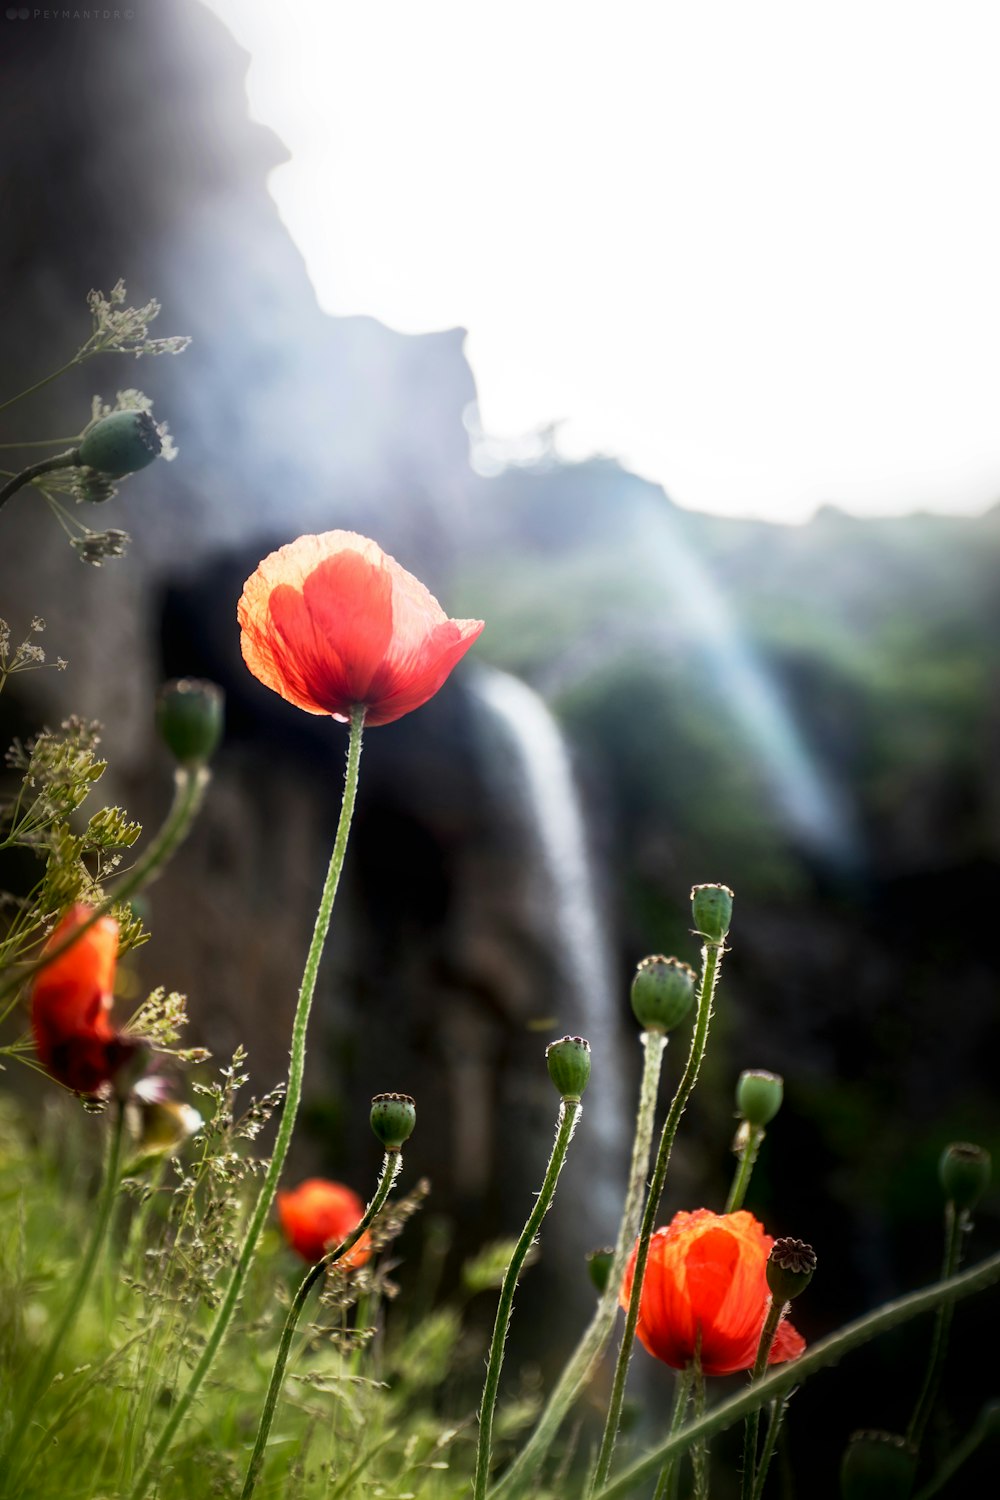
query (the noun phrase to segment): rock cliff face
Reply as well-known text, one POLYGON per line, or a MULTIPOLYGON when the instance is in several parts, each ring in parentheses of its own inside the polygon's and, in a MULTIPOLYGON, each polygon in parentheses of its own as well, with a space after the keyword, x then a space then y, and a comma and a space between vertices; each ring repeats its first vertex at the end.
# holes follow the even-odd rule
MULTIPOLYGON (((269 548, 308 530, 356 528, 374 536, 448 603, 450 583, 469 543, 467 512, 473 488, 462 412, 476 396, 458 330, 419 338, 396 334, 369 319, 331 319, 319 311, 302 262, 266 191, 266 173, 283 158, 280 143, 248 120, 243 85, 247 59, 214 17, 193 0, 138 7, 131 24, 6 27, 0 114, 8 139, 19 139, 4 182, 5 388, 18 389, 62 362, 87 334, 86 291, 125 277, 131 302, 157 296, 165 308, 155 332, 192 334, 192 346, 180 359, 95 361, 9 412, 4 440, 79 428, 93 395, 139 384, 177 435, 182 457, 134 479, 92 525, 122 526, 134 538, 128 559, 92 571, 68 549, 36 495, 24 491, 3 513, 0 600, 14 627, 44 613, 51 650, 71 659, 64 676, 37 676, 4 705, 28 726, 77 710, 105 723, 111 796, 153 828, 168 798, 169 769, 150 732, 150 702, 163 675, 211 674, 229 691, 228 733, 202 823, 149 898, 153 939, 140 957, 141 978, 188 992, 196 1031, 220 1056, 244 1042, 258 1090, 284 1074, 290 1017, 336 817, 344 746, 342 730, 295 713, 250 679, 240 663, 234 610, 243 580, 269 548)), ((421 714, 368 736, 352 859, 318 993, 306 1123, 294 1167, 348 1175, 361 1191, 376 1154, 367 1127, 367 1099, 375 1090, 406 1089, 420 1098, 420 1168, 434 1179, 436 1210, 457 1211, 463 1249, 515 1228, 543 1167, 555 1106, 532 1020, 551 1016, 574 1031, 549 918, 527 876, 533 856, 494 775, 490 731, 459 675, 421 714)), ((579 1256, 614 1225, 564 1217, 562 1256, 579 1256)), ((592 1172, 621 1176, 621 1128, 584 1148, 592 1172)))

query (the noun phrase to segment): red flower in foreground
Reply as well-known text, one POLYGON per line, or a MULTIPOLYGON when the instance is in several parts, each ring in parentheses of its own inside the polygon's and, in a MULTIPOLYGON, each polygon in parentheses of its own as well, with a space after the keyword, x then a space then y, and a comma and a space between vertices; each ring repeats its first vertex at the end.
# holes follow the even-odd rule
POLYGON ((434 695, 483 629, 482 621, 449 619, 429 590, 372 541, 352 532, 333 531, 301 537, 266 557, 246 583, 238 608, 243 658, 253 675, 288 701, 311 713, 349 720, 353 706, 365 705, 367 725, 386 724, 419 707, 434 695))
MULTIPOLYGON (((332 1249, 348 1236, 363 1218, 365 1207, 358 1195, 342 1184, 318 1178, 305 1180, 295 1190, 277 1193, 278 1214, 285 1238, 294 1250, 311 1264, 320 1261, 327 1249, 332 1249)), ((367 1232, 338 1264, 358 1268, 369 1259, 371 1251, 370 1238, 367 1232)))
MULTIPOLYGON (((65 953, 40 969, 33 983, 31 997, 31 1020, 38 1057, 53 1078, 79 1093, 93 1093, 109 1081, 134 1051, 137 1043, 116 1033, 109 1019, 118 945, 118 923, 106 915, 93 924, 65 953)), ((51 936, 43 952, 59 947, 71 932, 89 918, 92 909, 79 903, 69 910, 51 936)))
MULTIPOLYGON (((745 1211, 720 1215, 703 1209, 677 1213, 669 1226, 658 1230, 652 1236, 641 1298, 637 1335, 648 1351, 675 1369, 684 1369, 693 1361, 700 1329, 702 1370, 709 1375, 725 1375, 752 1367, 770 1299, 765 1267, 773 1241, 753 1215, 745 1211)), ((767 1361, 772 1364, 796 1358, 805 1348, 805 1340, 786 1319, 781 1320, 767 1361)), ((636 1254, 633 1249, 620 1294, 622 1306, 627 1307, 632 1287, 636 1254)))

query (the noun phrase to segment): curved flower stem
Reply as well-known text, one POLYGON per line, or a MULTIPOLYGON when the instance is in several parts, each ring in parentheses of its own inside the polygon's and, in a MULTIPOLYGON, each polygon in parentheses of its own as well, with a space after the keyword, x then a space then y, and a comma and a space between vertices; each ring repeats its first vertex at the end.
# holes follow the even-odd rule
POLYGON ((486 1377, 479 1414, 479 1432, 473 1500, 484 1500, 487 1489, 492 1448, 491 1440, 494 1414, 503 1360, 504 1347, 513 1309, 513 1301, 521 1268, 553 1198, 558 1180, 581 1110, 580 1099, 563 1098, 560 1103, 556 1136, 541 1189, 512 1255, 503 1280, 489 1353, 486 1377))
POLYGON ((796 1360, 773 1367, 763 1378, 706 1412, 700 1420, 693 1422, 640 1459, 599 1492, 594 1500, 618 1500, 660 1469, 667 1460, 685 1453, 698 1439, 712 1437, 770 1401, 783 1396, 819 1370, 833 1364, 857 1347, 921 1314, 983 1290, 1000 1280, 1000 1251, 965 1272, 898 1298, 861 1317, 812 1346, 796 1360))
POLYGON ((114 1119, 97 1214, 86 1251, 78 1269, 75 1283, 62 1315, 51 1336, 48 1346, 20 1404, 21 1420, 16 1423, 11 1447, 7 1456, 9 1462, 27 1430, 32 1409, 48 1387, 63 1344, 74 1324, 87 1294, 112 1216, 120 1175, 124 1134, 125 1108, 123 1101, 115 1101, 114 1119))
POLYGON ((87 917, 63 941, 42 954, 0 986, 0 1002, 16 991, 39 970, 60 957, 78 942, 82 935, 115 906, 131 897, 151 881, 187 835, 201 805, 211 775, 207 768, 188 769, 180 767, 175 774, 174 798, 166 819, 146 852, 117 884, 113 892, 91 910, 87 917))
MULTIPOLYGON (((927 1421, 933 1408, 940 1382, 954 1307, 948 1303, 941 1305, 936 1315, 927 1367, 919 1396, 905 1438, 915 1451, 919 1451, 927 1421)), ((945 1211, 945 1246, 941 1276, 944 1280, 956 1272, 960 1261, 962 1240, 969 1216, 967 1211, 957 1211, 953 1202, 948 1200, 945 1211)))
MULTIPOLYGON (((741 1500, 750 1500, 753 1491, 756 1467, 760 1409, 756 1408, 747 1416, 744 1433, 743 1464, 741 1482, 741 1500)), ((772 1298, 765 1317, 751 1374, 751 1383, 757 1382, 766 1370, 769 1356, 786 1304, 777 1302, 772 1298)))
POLYGON ((328 927, 344 861, 357 788, 365 710, 361 705, 352 710, 346 778, 338 827, 301 982, 294 1020, 287 1089, 271 1159, 247 1229, 240 1255, 197 1364, 183 1393, 178 1397, 154 1447, 133 1486, 130 1500, 142 1500, 153 1472, 166 1453, 215 1358, 233 1316, 283 1169, 301 1100, 309 1014, 328 927))
POLYGON ((662 1062, 668 1039, 664 1033, 644 1031, 639 1038, 644 1050, 643 1072, 625 1203, 608 1280, 591 1321, 561 1375, 529 1441, 491 1493, 497 1495, 530 1479, 544 1460, 568 1410, 594 1374, 612 1332, 625 1265, 637 1235, 649 1165, 657 1097, 662 1062))
MULTIPOLYGON (((694 1372, 692 1367, 688 1366, 678 1374, 676 1385, 675 1402, 668 1436, 672 1437, 680 1430, 687 1412, 694 1372)), ((675 1460, 671 1458, 663 1465, 652 1500, 666 1500, 675 1492, 677 1468, 675 1460)))
POLYGON ((766 1132, 762 1126, 749 1126, 746 1142, 743 1146, 724 1211, 727 1215, 742 1208, 756 1161, 766 1132))
POLYGON ((402 1166, 402 1154, 398 1151, 386 1151, 376 1193, 358 1225, 345 1240, 310 1268, 299 1287, 289 1309, 280 1339, 278 1349, 240 1499, 249 1500, 253 1493, 262 1467, 266 1445, 282 1385, 290 1346, 301 1314, 312 1288, 325 1274, 329 1267, 344 1256, 356 1244, 382 1207, 397 1178, 402 1166))
POLYGON ((702 953, 702 971, 699 989, 696 1021, 687 1062, 662 1129, 655 1166, 646 1201, 637 1247, 632 1289, 616 1367, 607 1417, 593 1482, 593 1489, 597 1490, 606 1483, 619 1427, 630 1360, 635 1338, 641 1296, 651 1237, 679 1122, 696 1083, 706 1048, 714 996, 724 951, 724 942, 706 941, 702 953))
POLYGON ((0 510, 21 487, 50 472, 72 467, 79 467, 81 462, 79 448, 70 448, 61 453, 40 461, 24 469, 8 481, 0 490, 0 510))

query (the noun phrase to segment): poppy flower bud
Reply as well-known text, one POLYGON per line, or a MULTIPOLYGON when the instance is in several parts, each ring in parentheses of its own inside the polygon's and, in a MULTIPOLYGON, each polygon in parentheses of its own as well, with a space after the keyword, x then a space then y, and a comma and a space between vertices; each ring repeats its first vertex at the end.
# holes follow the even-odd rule
POLYGON ((564 1100, 579 1101, 589 1081, 591 1067, 590 1044, 584 1038, 568 1036, 549 1044, 546 1050, 546 1060, 550 1078, 564 1100))
POLYGON ((634 1014, 642 1027, 646 1030, 666 1033, 677 1026, 690 1010, 694 997, 696 975, 691 967, 675 958, 655 955, 643 959, 638 966, 631 986, 631 1002, 634 1014))
POLYGON ((738 1112, 751 1126, 760 1127, 766 1126, 778 1114, 783 1098, 783 1080, 781 1076, 762 1070, 746 1070, 740 1075, 736 1090, 736 1101, 738 1112))
POLYGON ((812 1247, 801 1240, 786 1237, 775 1240, 766 1263, 766 1277, 769 1288, 776 1303, 785 1303, 800 1295, 806 1288, 811 1280, 817 1264, 817 1256, 812 1247))
POLYGON ((114 412, 98 421, 85 435, 79 449, 79 457, 82 464, 113 477, 119 477, 141 470, 153 462, 161 453, 162 443, 156 424, 148 411, 126 410, 114 412))
POLYGON ((989 1152, 974 1144, 961 1142, 948 1145, 941 1156, 939 1164, 939 1177, 947 1199, 959 1210, 970 1210, 977 1204, 989 1186, 991 1174, 991 1158, 989 1152))
POLYGON ((410 1096, 400 1093, 383 1093, 372 1097, 370 1120, 373 1131, 387 1152, 398 1152, 414 1130, 416 1120, 415 1100, 410 1096))
POLYGON ((879 1431, 858 1431, 850 1437, 841 1465, 840 1486, 842 1500, 907 1500, 912 1493, 917 1463, 917 1452, 900 1436, 879 1431))
POLYGON ((607 1285, 614 1256, 614 1250, 610 1248, 604 1248, 589 1252, 586 1257, 588 1271, 592 1282, 598 1293, 603 1294, 607 1285))
POLYGON ((711 943, 720 943, 724 941, 731 923, 734 895, 732 890, 722 884, 704 884, 695 886, 691 890, 692 912, 696 930, 711 943))
POLYGON ((156 702, 156 722, 161 738, 182 767, 193 769, 205 765, 217 747, 223 730, 224 692, 213 682, 196 679, 178 679, 166 683, 159 691, 156 702))

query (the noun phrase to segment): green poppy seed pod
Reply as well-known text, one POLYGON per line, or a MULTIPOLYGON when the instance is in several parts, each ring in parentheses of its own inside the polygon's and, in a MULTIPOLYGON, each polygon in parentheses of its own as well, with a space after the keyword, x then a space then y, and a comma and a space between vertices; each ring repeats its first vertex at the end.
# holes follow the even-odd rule
POLYGON ((387 1152, 398 1152, 412 1134, 416 1121, 415 1101, 411 1096, 400 1093, 383 1093, 372 1097, 370 1119, 372 1130, 387 1152))
POLYGON ((153 462, 161 454, 162 444, 156 424, 148 411, 127 410, 114 412, 99 420, 85 435, 79 449, 80 463, 115 478, 141 470, 153 462))
POLYGON ((591 1281, 599 1294, 603 1294, 607 1285, 614 1257, 614 1250, 610 1248, 604 1248, 589 1252, 586 1257, 587 1266, 591 1281))
POLYGON ((970 1210, 977 1204, 989 1186, 991 1175, 991 1157, 987 1151, 975 1144, 960 1142, 948 1145, 942 1154, 939 1164, 939 1176, 946 1198, 960 1210, 970 1210))
POLYGON ((726 886, 719 884, 704 884, 695 886, 691 890, 692 913, 696 931, 712 943, 722 943, 728 933, 732 916, 734 893, 726 886))
POLYGON ((912 1493, 917 1465, 917 1452, 900 1436, 879 1431, 859 1431, 851 1436, 843 1457, 840 1476, 841 1500, 908 1500, 912 1493))
POLYGON ((164 684, 156 698, 156 724, 161 737, 180 765, 189 769, 203 766, 212 756, 220 740, 223 727, 224 695, 222 689, 212 682, 196 679, 178 679, 164 684))
POLYGON ((787 1237, 775 1240, 766 1265, 766 1279, 775 1302, 784 1303, 796 1298, 809 1285, 817 1264, 816 1254, 812 1247, 801 1240, 787 1237))
POLYGON ((591 1067, 590 1044, 584 1038, 568 1036, 549 1044, 546 1050, 546 1060, 550 1078, 564 1100, 580 1100, 589 1080, 591 1067))
POLYGON ((696 974, 690 966, 674 958, 654 955, 643 959, 639 964, 631 986, 631 1004, 636 1018, 645 1030, 666 1033, 678 1025, 688 1013, 694 1000, 696 974))
POLYGON ((746 1070, 740 1075, 736 1090, 737 1111, 751 1126, 760 1127, 766 1126, 777 1115, 783 1100, 783 1077, 764 1070, 746 1070))

